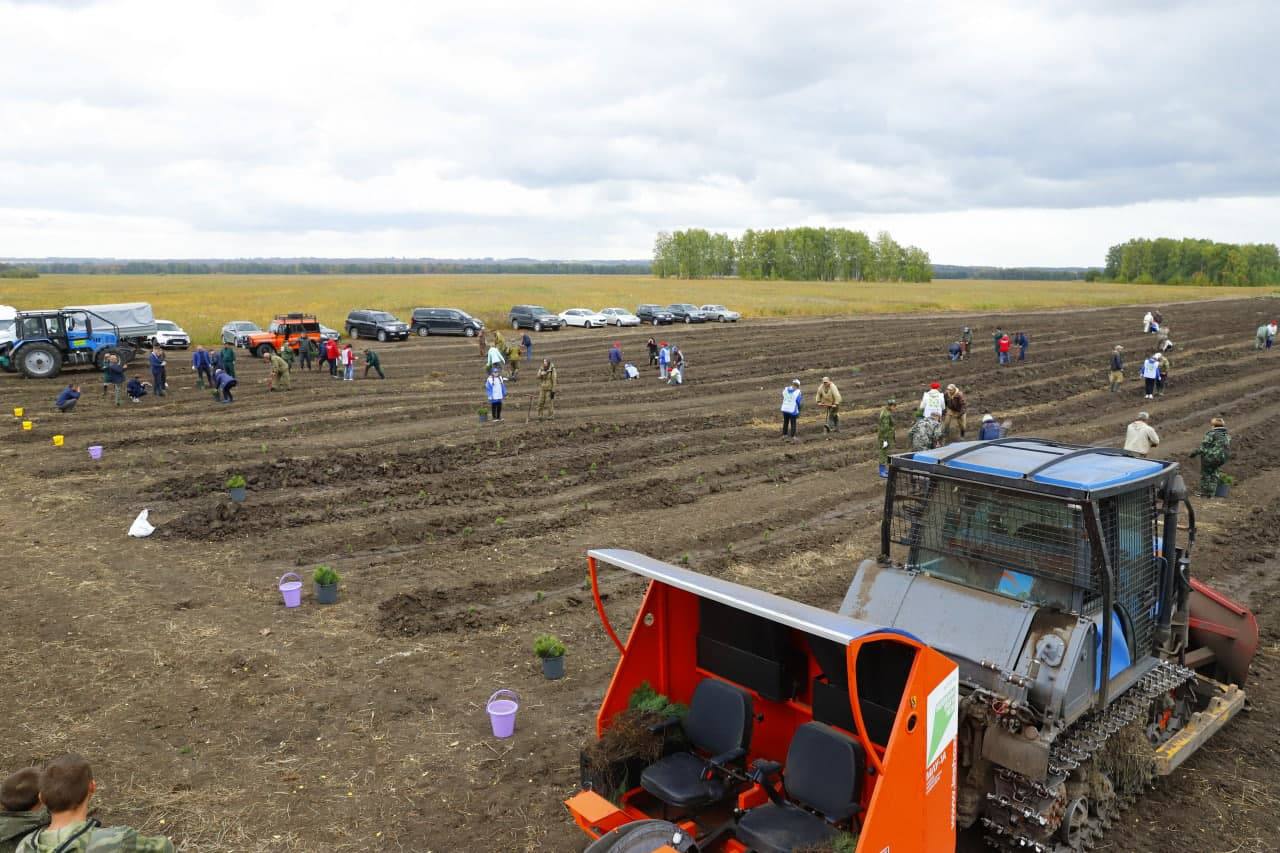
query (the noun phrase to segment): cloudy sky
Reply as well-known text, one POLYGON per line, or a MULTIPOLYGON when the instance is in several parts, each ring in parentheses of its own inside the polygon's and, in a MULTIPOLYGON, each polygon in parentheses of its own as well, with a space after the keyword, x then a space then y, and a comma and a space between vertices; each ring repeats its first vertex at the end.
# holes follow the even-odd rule
POLYGON ((1273 241, 1280 237, 1280 97, 1277 93, 1280 6, 1269 2, 1125 0, 1011 0, 1007 2, 610 2, 332 2, 0 0, 0 256, 237 257, 249 255, 648 258, 656 231, 698 226, 727 231, 806 224, 888 230, 947 264, 1100 265, 1107 245, 1135 236, 1203 236, 1232 241, 1273 241))

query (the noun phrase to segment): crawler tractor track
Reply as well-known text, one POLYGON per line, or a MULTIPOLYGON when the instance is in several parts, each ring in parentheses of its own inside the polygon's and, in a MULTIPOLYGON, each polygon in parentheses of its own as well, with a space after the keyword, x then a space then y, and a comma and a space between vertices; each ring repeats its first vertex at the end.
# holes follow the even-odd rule
POLYGON ((987 794, 986 812, 981 819, 987 844, 1004 853, 1081 853, 1094 849, 1115 817, 1137 799, 1141 786, 1117 788, 1096 765, 1095 758, 1112 737, 1135 721, 1146 718, 1155 699, 1194 678, 1194 671, 1173 663, 1162 662, 1104 711, 1082 718, 1055 742, 1050 755, 1048 779, 1043 783, 1004 768, 997 769, 995 791, 987 794))

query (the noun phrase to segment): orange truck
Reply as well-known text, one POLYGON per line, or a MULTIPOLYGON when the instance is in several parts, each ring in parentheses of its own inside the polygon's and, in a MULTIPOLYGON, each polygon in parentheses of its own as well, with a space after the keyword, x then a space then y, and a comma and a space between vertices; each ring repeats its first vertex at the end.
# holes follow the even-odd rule
POLYGON ((1006 438, 890 457, 879 558, 859 563, 839 609, 825 610, 621 549, 588 551, 590 586, 604 629, 621 655, 596 717, 596 736, 580 752, 582 789, 565 802, 577 825, 592 839, 586 853, 817 853, 941 853, 983 845, 1005 853, 1081 853, 1094 848, 1119 811, 1159 777, 1172 773, 1239 713, 1260 634, 1253 613, 1192 576, 1195 514, 1177 463, 1032 438, 1006 438), (599 570, 607 565, 649 582, 625 643, 614 632, 600 594, 599 570))
POLYGON ((247 335, 244 346, 256 357, 283 351, 285 346, 297 352, 300 341, 307 339, 314 340, 319 346, 323 339, 319 322, 314 315, 298 313, 277 314, 265 331, 254 332, 247 335))

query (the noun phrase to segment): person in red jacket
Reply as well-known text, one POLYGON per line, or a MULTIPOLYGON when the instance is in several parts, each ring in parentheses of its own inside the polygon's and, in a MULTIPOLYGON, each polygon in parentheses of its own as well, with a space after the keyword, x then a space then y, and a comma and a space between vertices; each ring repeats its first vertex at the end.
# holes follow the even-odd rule
POLYGON ((1005 332, 999 340, 998 345, 999 359, 999 363, 1006 366, 1010 364, 1010 357, 1011 337, 1005 332))
POLYGON ((330 375, 333 378, 338 378, 337 371, 339 355, 339 348, 337 343, 334 339, 330 339, 325 342, 324 347, 325 358, 328 362, 330 375))

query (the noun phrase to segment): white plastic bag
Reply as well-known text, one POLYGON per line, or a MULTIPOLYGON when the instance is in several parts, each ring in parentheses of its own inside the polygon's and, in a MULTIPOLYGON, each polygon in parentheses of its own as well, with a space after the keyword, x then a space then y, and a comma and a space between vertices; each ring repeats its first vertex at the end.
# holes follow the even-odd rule
POLYGON ((155 529, 153 525, 149 523, 148 518, 149 510, 143 509, 136 518, 131 525, 128 532, 129 536, 137 538, 145 538, 151 535, 155 529))

